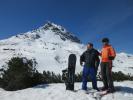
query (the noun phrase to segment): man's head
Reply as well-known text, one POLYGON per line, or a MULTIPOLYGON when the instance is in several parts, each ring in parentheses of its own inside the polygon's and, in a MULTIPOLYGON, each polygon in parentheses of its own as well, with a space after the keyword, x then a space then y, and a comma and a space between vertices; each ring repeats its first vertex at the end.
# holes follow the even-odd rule
POLYGON ((108 45, 109 43, 109 39, 107 38, 103 38, 102 41, 103 45, 108 45))
POLYGON ((89 49, 93 48, 93 44, 89 42, 87 45, 87 49, 89 49))

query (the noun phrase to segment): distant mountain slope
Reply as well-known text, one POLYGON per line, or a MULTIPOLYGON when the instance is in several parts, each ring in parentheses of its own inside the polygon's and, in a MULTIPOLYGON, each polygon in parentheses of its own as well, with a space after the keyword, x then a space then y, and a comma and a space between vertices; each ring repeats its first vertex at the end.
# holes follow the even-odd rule
MULTIPOLYGON (((78 38, 61 26, 53 23, 48 22, 48 23, 41 27, 35 30, 13 36, 10 38, 2 40, 0 40, 0 67, 4 65, 11 57, 16 56, 31 58, 36 59, 38 63, 38 65, 37 69, 41 72, 43 72, 43 70, 47 70, 52 71, 56 73, 61 73, 62 69, 66 68, 68 62, 67 62, 69 54, 73 53, 76 54, 77 58, 78 58, 77 61, 76 72, 81 72, 82 68, 79 64, 79 58, 82 53, 86 48, 85 45, 81 44, 81 42, 78 38)), ((117 54, 116 60, 114 62, 114 66, 113 71, 122 71, 127 74, 129 73, 133 74, 133 55, 131 55, 124 53, 119 53, 121 54, 117 54)))

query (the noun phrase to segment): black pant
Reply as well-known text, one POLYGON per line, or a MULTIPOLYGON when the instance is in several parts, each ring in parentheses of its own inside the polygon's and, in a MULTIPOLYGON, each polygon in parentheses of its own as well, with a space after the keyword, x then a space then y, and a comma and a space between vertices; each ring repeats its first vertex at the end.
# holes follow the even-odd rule
POLYGON ((103 81, 104 87, 108 89, 109 88, 110 89, 114 89, 113 79, 112 78, 112 74, 111 67, 112 67, 111 63, 107 62, 102 62, 101 65, 101 73, 103 81))

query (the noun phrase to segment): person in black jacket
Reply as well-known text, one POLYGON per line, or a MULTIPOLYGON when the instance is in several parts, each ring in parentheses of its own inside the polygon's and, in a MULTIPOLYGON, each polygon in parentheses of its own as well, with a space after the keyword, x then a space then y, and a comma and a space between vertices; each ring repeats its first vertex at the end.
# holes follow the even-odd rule
POLYGON ((82 82, 82 88, 83 90, 87 90, 87 78, 89 75, 92 81, 93 90, 94 89, 95 89, 99 91, 98 86, 97 88, 97 83, 96 76, 98 68, 100 61, 99 56, 99 52, 95 49, 93 48, 93 44, 92 43, 88 43, 87 48, 87 50, 81 55, 80 60, 80 64, 82 67, 84 61, 84 65, 82 79, 83 84, 82 82))

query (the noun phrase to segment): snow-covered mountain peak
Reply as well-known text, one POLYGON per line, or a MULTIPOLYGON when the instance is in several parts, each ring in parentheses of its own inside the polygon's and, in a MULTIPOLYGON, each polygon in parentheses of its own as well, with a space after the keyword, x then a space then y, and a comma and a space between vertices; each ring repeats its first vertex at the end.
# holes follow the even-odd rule
POLYGON ((51 30, 53 32, 57 35, 60 36, 60 37, 63 41, 70 40, 70 41, 80 43, 81 42, 76 36, 65 29, 65 28, 61 26, 51 22, 47 22, 44 26, 39 28, 38 31, 43 31, 41 30, 47 31, 51 30))
POLYGON ((19 40, 17 39, 26 40, 36 40, 41 38, 42 39, 45 41, 57 42, 57 40, 60 41, 69 41, 79 43, 81 43, 79 39, 74 35, 66 30, 65 28, 59 25, 54 24, 54 23, 49 22, 47 23, 43 26, 38 28, 39 29, 35 29, 35 30, 24 33, 19 34, 8 39, 15 41, 16 39, 19 40))
POLYGON ((44 26, 40 27, 40 29, 49 30, 53 30, 55 27, 57 30, 58 31, 62 31, 60 32, 66 33, 67 31, 65 28, 52 22, 48 21, 44 26))

